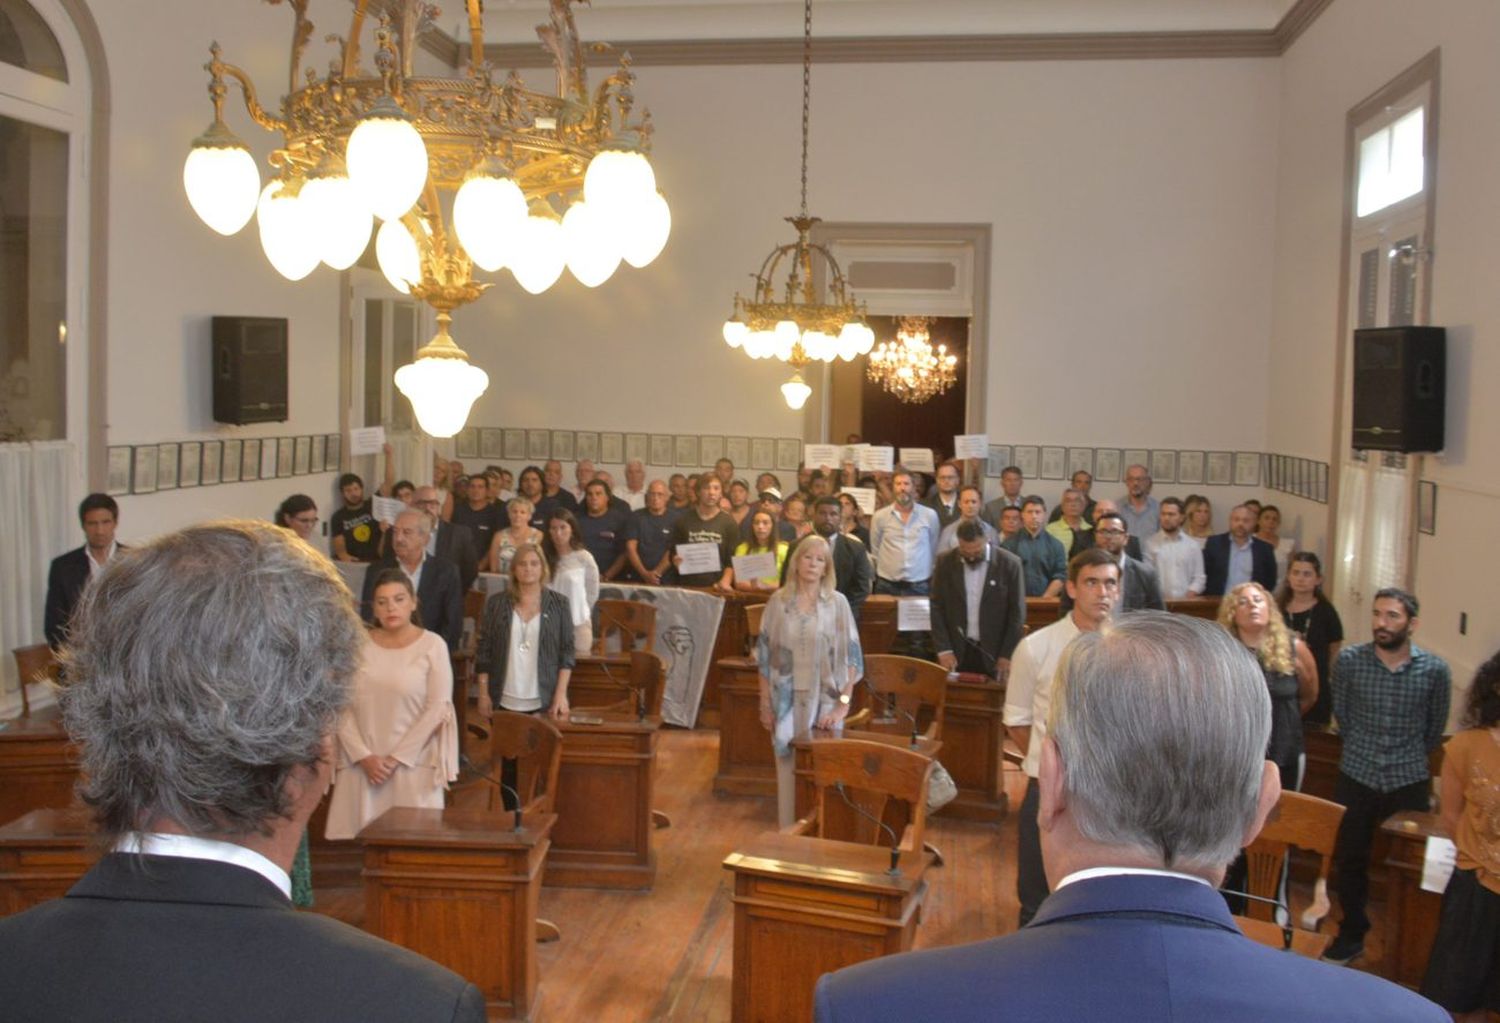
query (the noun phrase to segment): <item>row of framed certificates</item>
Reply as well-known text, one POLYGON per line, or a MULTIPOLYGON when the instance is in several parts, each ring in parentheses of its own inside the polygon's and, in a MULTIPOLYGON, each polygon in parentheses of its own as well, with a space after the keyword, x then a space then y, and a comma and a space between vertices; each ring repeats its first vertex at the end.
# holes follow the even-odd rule
POLYGON ((1326 503, 1328 486, 1328 463, 1295 457, 1254 452, 1100 448, 1033 445, 989 445, 985 476, 997 478, 1007 466, 1015 465, 1026 479, 1065 480, 1080 471, 1089 472, 1096 482, 1118 482, 1128 466, 1139 464, 1147 467, 1155 484, 1257 487, 1266 487, 1326 503))
POLYGON ((649 466, 693 468, 707 468, 726 457, 739 469, 796 471, 801 461, 802 441, 795 438, 772 438, 713 435, 690 435, 510 428, 468 427, 457 434, 454 453, 458 459, 502 460, 511 463, 528 462, 538 464, 552 458, 564 462, 587 461, 619 465, 636 459, 649 466))
POLYGON ((165 490, 288 477, 336 471, 340 463, 341 437, 338 433, 303 436, 176 442, 129 446, 113 446, 108 449, 107 492, 112 495, 145 494, 165 490))

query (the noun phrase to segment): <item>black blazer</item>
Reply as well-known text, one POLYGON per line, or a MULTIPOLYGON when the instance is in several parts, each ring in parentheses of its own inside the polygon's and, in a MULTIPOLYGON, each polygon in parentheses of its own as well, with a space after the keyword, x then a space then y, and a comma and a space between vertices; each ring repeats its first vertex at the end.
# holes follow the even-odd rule
POLYGON ((474 531, 465 525, 440 522, 437 527, 435 553, 437 557, 451 562, 458 568, 462 590, 469 590, 477 577, 479 560, 489 552, 478 550, 474 531))
MULTIPOLYGON (((1126 553, 1120 583, 1118 609, 1122 612, 1142 610, 1166 610, 1160 587, 1158 575, 1154 567, 1126 553)), ((1060 617, 1072 609, 1073 603, 1065 588, 1060 597, 1060 617)))
POLYGON ((275 885, 247 868, 213 861, 113 853, 106 855, 63 897, 0 921, 0 990, 4 990, 4 1017, 13 1023, 152 1021, 156 1023, 262 1023, 267 1020, 317 1020, 321 1023, 479 1023, 486 1018, 483 996, 473 984, 429 960, 323 915, 297 912, 275 885))
MULTIPOLYGON (((560 671, 575 667, 574 629, 569 601, 564 594, 544 588, 542 592, 537 658, 538 690, 544 709, 550 705, 556 690, 560 671)), ((479 629, 475 656, 476 672, 488 674, 488 686, 493 706, 499 708, 508 663, 513 602, 509 593, 497 593, 487 600, 479 629)))
MULTIPOLYGON (((91 577, 87 548, 82 546, 53 559, 50 566, 44 614, 44 633, 50 646, 57 649, 64 642, 69 621, 91 577)), ((117 544, 117 553, 127 549, 125 545, 117 544)))
POLYGON ((936 652, 951 652, 960 659, 972 639, 989 658, 1009 659, 1023 635, 1026 611, 1023 561, 1012 553, 991 545, 979 616, 980 632, 978 637, 966 636, 967 609, 963 575, 965 567, 956 548, 939 555, 932 579, 930 608, 933 643, 936 652))
MULTIPOLYGON (((1224 533, 1207 537, 1203 551, 1205 574, 1205 595, 1222 596, 1226 589, 1231 546, 1230 534, 1224 533)), ((1251 579, 1261 585, 1268 591, 1274 593, 1277 579, 1274 547, 1264 541, 1251 536, 1252 569, 1251 579)))
MULTIPOLYGON (((831 540, 835 575, 835 589, 844 595, 854 618, 858 624, 862 607, 872 590, 874 573, 866 546, 856 537, 846 534, 839 534, 836 539, 831 540)), ((790 553, 783 563, 780 578, 781 584, 785 584, 792 561, 790 553)))
MULTIPOLYGON (((420 617, 423 627, 442 636, 450 651, 457 649, 462 641, 463 619, 463 594, 458 568, 449 560, 429 555, 424 558, 417 593, 420 617)), ((374 623, 372 603, 376 580, 384 570, 400 568, 394 555, 368 565, 362 590, 360 613, 365 622, 374 623)))
POLYGON ((955 494, 954 504, 950 510, 944 506, 935 487, 933 490, 921 503, 931 508, 937 513, 941 528, 945 528, 961 516, 957 506, 957 494, 955 494))

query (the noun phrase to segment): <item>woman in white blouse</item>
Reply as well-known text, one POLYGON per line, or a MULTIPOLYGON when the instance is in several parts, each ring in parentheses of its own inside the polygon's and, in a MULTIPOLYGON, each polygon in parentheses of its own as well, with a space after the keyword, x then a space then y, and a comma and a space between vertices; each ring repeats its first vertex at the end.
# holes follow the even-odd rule
POLYGON ((416 596, 408 577, 399 569, 387 569, 378 577, 372 599, 376 621, 363 648, 361 666, 355 678, 353 698, 341 718, 338 734, 339 752, 325 835, 332 840, 353 838, 367 824, 392 807, 443 807, 445 789, 458 775, 458 739, 452 697, 451 659, 444 638, 421 627, 416 596))
POLYGON ((511 561, 508 589, 488 599, 481 624, 475 660, 479 685, 478 711, 481 717, 489 718, 496 707, 519 713, 544 714, 565 719, 569 711, 567 688, 574 662, 572 617, 566 597, 546 587, 548 568, 540 550, 532 544, 519 548, 511 561))
POLYGON ((592 612, 599 595, 599 568, 580 537, 576 517, 565 508, 555 508, 549 515, 543 549, 551 576, 547 586, 567 597, 572 615, 575 650, 587 652, 592 646, 592 612))

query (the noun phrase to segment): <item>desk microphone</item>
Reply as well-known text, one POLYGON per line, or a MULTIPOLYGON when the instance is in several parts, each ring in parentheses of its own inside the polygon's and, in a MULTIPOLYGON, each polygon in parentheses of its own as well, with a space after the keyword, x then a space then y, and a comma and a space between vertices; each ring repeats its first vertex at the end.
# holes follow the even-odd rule
MULTIPOLYGON (((959 634, 966 644, 971 646, 987 658, 993 667, 1000 659, 976 639, 968 635, 965 626, 959 625, 958 630, 959 634)), ((994 668, 992 667, 988 680, 993 683, 997 681, 994 675, 994 668)))
POLYGON ((633 685, 627 682, 622 682, 614 676, 606 662, 601 659, 598 664, 605 678, 612 684, 622 689, 630 691, 634 695, 638 720, 643 723, 647 717, 646 687, 633 685))
POLYGON ((890 864, 887 874, 893 877, 900 877, 899 860, 901 852, 899 848, 899 840, 894 831, 889 825, 852 800, 847 793, 843 782, 835 782, 834 787, 846 804, 860 815, 874 823, 885 832, 891 841, 890 864))
POLYGON ((1247 899, 1271 905, 1282 912, 1285 916, 1287 922, 1277 924, 1282 931, 1283 943, 1283 951, 1292 951, 1293 947, 1294 930, 1290 922, 1290 913, 1288 904, 1279 899, 1255 895, 1248 892, 1222 888, 1218 891, 1223 895, 1247 899))
POLYGON ((524 830, 522 820, 521 798, 518 791, 511 786, 480 769, 467 754, 460 753, 460 766, 464 769, 493 784, 513 798, 515 806, 514 813, 514 830, 518 833, 524 830))
MULTIPOLYGON (((892 694, 875 693, 882 698, 887 716, 892 712, 899 713, 909 721, 912 727, 911 738, 911 749, 918 750, 920 743, 920 734, 917 719, 898 704, 892 694)), ((883 716, 882 721, 887 720, 883 716)))

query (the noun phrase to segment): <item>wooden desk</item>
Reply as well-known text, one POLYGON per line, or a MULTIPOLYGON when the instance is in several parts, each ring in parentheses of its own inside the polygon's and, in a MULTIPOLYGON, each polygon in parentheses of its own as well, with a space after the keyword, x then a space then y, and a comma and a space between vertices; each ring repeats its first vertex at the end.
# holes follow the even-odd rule
POLYGON ((78 752, 63 728, 59 708, 54 705, 34 712, 29 717, 6 720, 0 731, 0 823, 9 822, 35 809, 67 807, 73 802, 74 786, 78 776, 78 752))
POLYGON ((93 846, 94 839, 88 811, 79 806, 63 809, 50 808, 33 810, 0 828, 0 916, 7 916, 64 895, 94 864, 100 851, 93 846))
POLYGON ((1218 612, 1221 601, 1220 597, 1208 596, 1165 601, 1166 608, 1169 612, 1188 615, 1212 621, 1217 620, 1218 612))
POLYGON ((1438 924, 1442 898, 1440 894, 1422 890, 1420 886, 1426 841, 1429 836, 1449 837, 1436 814, 1405 810, 1390 817, 1380 827, 1389 849, 1383 862, 1387 869, 1387 910, 1388 934, 1380 967, 1381 975, 1415 990, 1422 983, 1438 924))
POLYGON ((608 715, 603 725, 581 725, 569 721, 555 722, 563 734, 563 752, 555 810, 558 819, 551 836, 552 845, 545 869, 544 883, 551 886, 645 890, 655 885, 656 859, 651 840, 653 779, 660 719, 637 720, 634 716, 608 715))
POLYGON ((1028 597, 1026 601, 1026 611, 1025 622, 1027 635, 1058 621, 1061 615, 1060 606, 1060 600, 1056 598, 1028 597))
POLYGON ((396 808, 387 812, 360 832, 365 845, 366 930, 451 968, 482 990, 490 1019, 527 1019, 537 986, 535 930, 542 869, 555 816, 529 816, 522 831, 513 831, 511 815, 477 810, 396 808))
POLYGON ((578 655, 568 683, 568 699, 571 707, 581 710, 619 705, 632 705, 633 693, 627 685, 631 669, 630 655, 626 654, 590 655, 578 655))
POLYGON ((760 721, 759 703, 758 664, 747 658, 726 658, 718 662, 719 682, 719 751, 718 770, 714 779, 714 792, 742 795, 775 795, 775 764, 770 735, 760 721))
POLYGON ((927 886, 923 875, 934 859, 927 852, 902 854, 899 877, 887 874, 889 851, 882 848, 769 832, 725 859, 724 867, 733 872, 735 913, 731 1019, 738 1023, 798 1023, 812 1019, 814 985, 820 975, 849 965, 911 948, 927 886))
MULTIPOLYGON (((813 782, 812 747, 817 742, 842 738, 876 742, 905 749, 912 749, 909 733, 900 733, 847 729, 840 735, 814 728, 810 738, 793 740, 795 784, 795 814, 800 819, 813 811, 816 797, 816 788, 813 782)), ((905 805, 892 801, 887 807, 884 822, 900 835, 910 822, 905 805)), ((942 740, 919 739, 916 752, 933 759, 945 747, 942 740)), ((773 774, 772 783, 773 795, 775 780, 773 774)))
POLYGON ((743 658, 750 654, 750 639, 746 610, 747 606, 766 603, 769 593, 735 592, 723 595, 725 603, 711 657, 697 720, 698 727, 713 728, 722 727, 720 690, 725 680, 720 662, 727 658, 743 658))
POLYGON ((996 823, 1008 813, 1008 798, 1003 787, 1003 746, 1006 736, 1003 720, 1005 687, 994 682, 978 683, 950 679, 947 685, 942 737, 945 750, 940 760, 958 787, 958 797, 939 812, 945 816, 996 823))
POLYGON ((897 634, 897 597, 885 594, 870 594, 862 607, 858 623, 861 645, 865 655, 889 653, 897 634))

